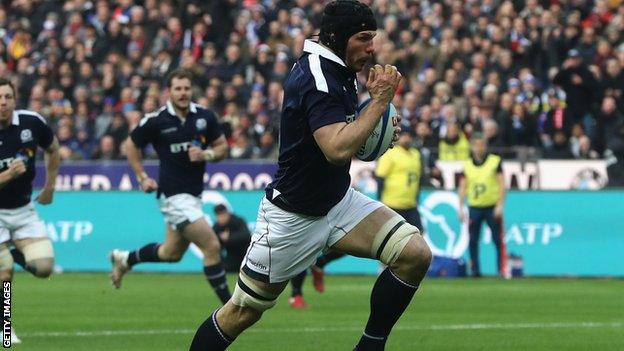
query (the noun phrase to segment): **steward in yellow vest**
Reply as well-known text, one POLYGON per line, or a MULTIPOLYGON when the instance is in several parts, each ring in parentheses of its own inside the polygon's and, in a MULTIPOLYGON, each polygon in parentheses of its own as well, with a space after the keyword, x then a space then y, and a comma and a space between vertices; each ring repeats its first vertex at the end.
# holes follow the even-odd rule
POLYGON ((470 236, 469 249, 473 276, 481 276, 478 249, 481 227, 484 220, 492 231, 492 239, 496 246, 497 252, 499 273, 503 274, 504 267, 506 262, 502 228, 502 219, 505 190, 501 157, 487 152, 487 141, 483 135, 475 134, 471 139, 472 158, 464 162, 464 170, 459 186, 459 201, 460 205, 459 212, 460 221, 463 223, 465 219, 464 208, 465 199, 467 199, 469 214, 469 232, 470 236))
POLYGON ((421 154, 416 148, 412 147, 413 137, 409 131, 404 130, 399 134, 399 138, 395 147, 389 150, 379 158, 375 172, 378 183, 378 193, 380 201, 392 209, 404 218, 408 223, 413 225, 420 229, 422 234, 423 228, 417 206, 417 200, 420 188, 420 180, 422 172, 421 154))

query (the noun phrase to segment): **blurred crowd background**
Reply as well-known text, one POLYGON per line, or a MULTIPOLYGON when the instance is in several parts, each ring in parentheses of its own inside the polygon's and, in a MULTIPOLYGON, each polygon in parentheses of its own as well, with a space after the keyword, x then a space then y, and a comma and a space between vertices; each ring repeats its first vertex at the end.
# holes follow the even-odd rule
MULTIPOLYGON (((317 35, 324 2, 311 0, 113 1, 71 1, 1 0, 0 15, 0 76, 12 78, 18 90, 18 106, 40 112, 54 129, 62 146, 63 160, 98 159, 124 159, 123 141, 145 113, 155 110, 166 102, 164 79, 169 71, 181 66, 195 72, 194 101, 216 111, 229 142, 233 159, 276 159, 278 131, 283 90, 281 84, 301 52, 304 40, 317 35)), ((374 63, 395 64, 406 78, 393 101, 403 116, 403 127, 411 130, 429 165, 435 160, 457 160, 469 157, 467 138, 476 131, 482 131, 490 140, 490 146, 507 158, 524 160, 540 158, 571 159, 606 159, 624 165, 624 5, 621 0, 444 0, 440 1, 378 0, 365 2, 373 7, 379 28, 374 63)), ((365 76, 359 75, 361 98, 366 99, 365 76)))

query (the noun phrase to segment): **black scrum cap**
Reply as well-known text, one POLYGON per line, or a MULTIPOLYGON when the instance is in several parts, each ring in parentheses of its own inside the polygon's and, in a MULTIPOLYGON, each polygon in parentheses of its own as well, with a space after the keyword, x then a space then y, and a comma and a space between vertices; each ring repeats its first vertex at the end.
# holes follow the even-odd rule
POLYGON ((330 48, 336 55, 345 60, 347 42, 352 35, 362 31, 377 30, 377 25, 372 10, 366 5, 355 0, 338 0, 327 4, 323 12, 319 39, 322 44, 330 48))

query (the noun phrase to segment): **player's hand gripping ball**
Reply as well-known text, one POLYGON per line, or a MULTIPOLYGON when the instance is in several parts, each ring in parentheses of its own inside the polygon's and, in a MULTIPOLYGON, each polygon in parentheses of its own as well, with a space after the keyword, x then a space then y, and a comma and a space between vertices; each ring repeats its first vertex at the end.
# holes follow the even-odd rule
MULTIPOLYGON (((355 156, 362 161, 371 161, 376 159, 382 155, 391 147, 392 147, 395 140, 395 128, 398 124, 400 119, 396 107, 391 103, 389 103, 379 122, 366 141, 358 151, 355 156)), ((370 101, 370 98, 358 106, 358 113, 365 108, 370 101)))

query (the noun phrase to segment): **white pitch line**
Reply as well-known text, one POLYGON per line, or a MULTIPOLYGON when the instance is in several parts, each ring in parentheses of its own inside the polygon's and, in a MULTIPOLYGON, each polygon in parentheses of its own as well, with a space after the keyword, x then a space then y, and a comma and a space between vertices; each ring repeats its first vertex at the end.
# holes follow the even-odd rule
MULTIPOLYGON (((437 325, 419 326, 421 325, 403 326, 397 326, 393 330, 412 331, 443 331, 466 330, 501 329, 540 329, 585 328, 617 328, 624 327, 624 322, 613 322, 609 323, 601 322, 578 322, 576 323, 517 323, 513 324, 493 323, 465 324, 437 325)), ((137 335, 176 334, 191 334, 196 331, 193 329, 154 329, 150 330, 113 330, 61 332, 45 332, 19 333, 20 337, 30 338, 43 337, 41 338, 54 337, 87 337, 137 335)), ((251 329, 246 333, 298 333, 339 332, 349 332, 362 331, 364 327, 348 327, 339 326, 335 327, 317 327, 295 328, 263 328, 251 329)))

